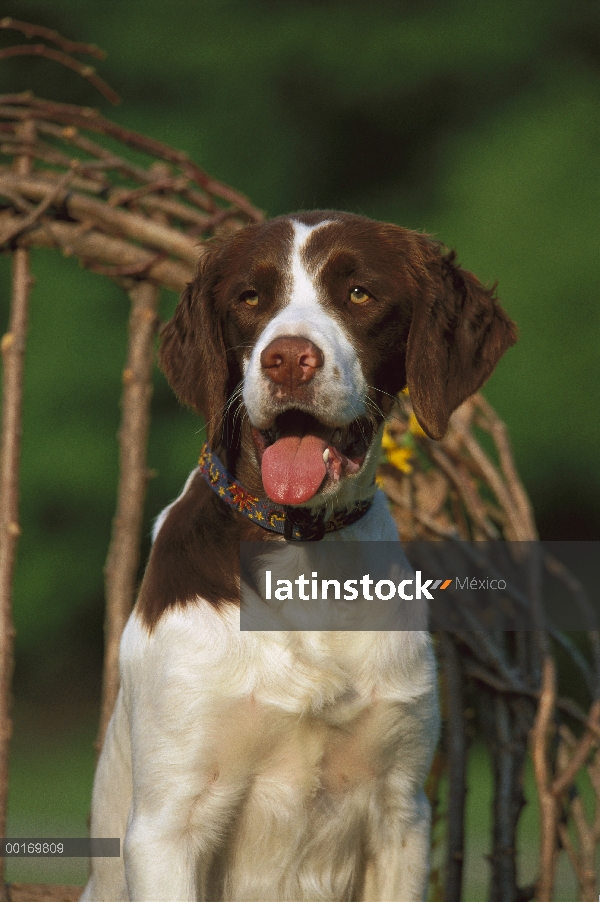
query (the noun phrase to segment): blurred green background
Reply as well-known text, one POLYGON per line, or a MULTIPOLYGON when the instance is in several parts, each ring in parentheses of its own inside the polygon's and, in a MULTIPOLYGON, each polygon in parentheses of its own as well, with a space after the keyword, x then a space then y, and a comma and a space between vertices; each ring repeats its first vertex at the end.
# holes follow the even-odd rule
MULTIPOLYGON (((485 393, 508 424, 520 473, 533 500, 542 538, 600 538, 599 410, 600 334, 598 213, 600 198, 600 4, 584 0, 376 0, 175 0, 7 2, 2 14, 55 28, 69 38, 98 44, 109 52, 97 70, 124 98, 114 109, 77 75, 49 61, 28 58, 0 62, 0 92, 30 88, 41 97, 96 106, 110 118, 186 151, 212 175, 236 187, 271 216, 303 208, 341 208, 429 232, 458 251, 460 262, 486 282, 496 282, 504 306, 519 325, 520 340, 500 364, 485 393)), ((16 777, 28 768, 26 750, 72 728, 81 773, 84 799, 93 767, 92 736, 99 685, 102 627, 102 573, 116 491, 120 378, 125 352, 128 299, 118 287, 51 252, 34 252, 33 267, 38 282, 32 296, 24 414, 22 526, 15 591, 17 735, 16 777)), ((156 374, 149 465, 159 472, 149 487, 144 548, 154 515, 177 494, 195 460, 201 440, 198 421, 178 407, 162 375, 156 374)), ((0 331, 8 316, 9 259, 0 257, 0 331)), ((165 292, 160 315, 170 317, 177 298, 165 292)), ((22 41, 16 33, 0 32, 1 46, 22 41)), ((43 808, 44 789, 35 796, 43 808)))

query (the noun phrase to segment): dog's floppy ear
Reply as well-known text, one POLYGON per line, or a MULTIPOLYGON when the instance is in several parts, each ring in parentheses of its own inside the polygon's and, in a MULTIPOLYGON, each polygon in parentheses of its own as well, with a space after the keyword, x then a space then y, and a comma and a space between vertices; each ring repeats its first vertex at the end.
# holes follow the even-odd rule
POLYGON ((498 304, 493 289, 486 289, 473 274, 456 266, 454 252, 445 253, 432 242, 428 242, 430 259, 427 264, 432 283, 415 302, 407 346, 406 369, 409 392, 415 414, 424 431, 432 438, 440 439, 446 431, 451 413, 487 380, 502 355, 516 340, 516 327, 498 304))
POLYGON ((205 250, 196 277, 186 288, 171 320, 161 329, 161 344, 159 354, 160 365, 177 396, 182 402, 205 417, 209 441, 213 439, 212 432, 220 426, 222 412, 226 403, 227 373, 226 356, 221 323, 215 310, 212 289, 215 279, 217 249, 205 250))

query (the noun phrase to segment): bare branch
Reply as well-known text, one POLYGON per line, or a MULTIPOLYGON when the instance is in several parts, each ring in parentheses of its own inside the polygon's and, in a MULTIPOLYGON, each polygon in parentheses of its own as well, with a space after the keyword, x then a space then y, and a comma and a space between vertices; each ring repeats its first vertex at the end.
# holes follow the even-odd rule
POLYGON ((428 443, 428 452, 433 460, 454 484, 468 512, 485 537, 492 539, 500 537, 498 531, 488 518, 483 504, 469 476, 463 463, 453 464, 447 453, 448 448, 443 450, 432 443, 428 443))
POLYGON ((119 435, 120 455, 120 473, 116 513, 113 523, 112 537, 105 568, 106 592, 105 647, 102 705, 97 750, 100 750, 117 695, 119 683, 118 656, 120 638, 133 605, 139 559, 144 497, 148 475, 146 452, 152 389, 153 341, 157 323, 158 288, 146 282, 140 282, 130 292, 132 307, 129 325, 129 342, 127 362, 123 374, 122 422, 119 435))
POLYGON ((494 440, 498 454, 502 473, 510 496, 519 513, 519 518, 524 534, 529 538, 537 538, 537 531, 530 501, 519 479, 514 463, 506 426, 486 400, 480 393, 473 397, 473 402, 485 416, 491 436, 494 440))
POLYGON ((80 53, 90 55, 102 60, 106 57, 105 51, 93 44, 75 42, 65 38, 56 31, 40 25, 24 22, 16 20, 11 17, 4 17, 0 22, 0 28, 16 30, 22 32, 29 40, 33 37, 39 37, 57 45, 64 51, 68 53, 80 53))
MULTIPOLYGON (((110 237, 96 230, 83 231, 81 225, 55 221, 31 229, 19 236, 19 245, 23 247, 46 247, 60 249, 65 256, 76 256, 92 269, 100 264, 116 267, 130 267, 139 272, 144 272, 153 283, 180 293, 193 276, 194 271, 192 267, 169 259, 161 259, 155 254, 122 240, 110 237)), ((20 217, 8 217, 2 221, 8 228, 13 221, 17 222, 20 217)))
POLYGON ((64 174, 53 190, 49 192, 43 200, 39 203, 37 207, 24 217, 18 225, 13 226, 12 230, 3 233, 0 244, 9 244, 21 233, 32 226, 35 222, 39 221, 48 208, 56 201, 73 177, 74 171, 72 170, 64 174))
POLYGON ((121 98, 105 81, 98 76, 94 67, 83 64, 68 54, 50 47, 44 44, 36 44, 32 45, 16 45, 0 50, 0 60, 18 56, 37 56, 51 60, 71 69, 87 80, 110 102, 116 105, 121 104, 121 98))
MULTIPOLYGON (((22 420, 23 375, 29 299, 32 282, 29 269, 29 252, 25 249, 17 249, 13 257, 12 295, 9 327, 0 344, 3 359, 2 422, 0 453, 0 836, 6 836, 6 825, 8 790, 9 749, 12 730, 11 711, 11 687, 13 660, 12 586, 17 542, 20 534, 19 517, 19 472, 22 420)), ((21 128, 21 136, 25 142, 34 142, 34 127, 31 122, 24 122, 21 128)), ((19 174, 28 173, 31 164, 30 157, 24 156, 16 160, 15 167, 19 174)), ((0 858, 0 900, 4 895, 4 858, 0 858)))
MULTIPOLYGON (((75 219, 88 221, 104 229, 111 234, 131 238, 156 249, 177 256, 194 267, 199 258, 196 242, 181 232, 131 212, 114 208, 103 202, 80 193, 51 188, 39 177, 20 178, 4 172, 0 177, 0 192, 5 185, 11 191, 18 191, 30 200, 43 201, 52 193, 55 202, 63 207, 75 219)), ((6 243, 5 233, 0 232, 0 244, 6 243)))
POLYGON ((446 753, 448 765, 448 793, 446 879, 444 902, 460 902, 462 891, 462 875, 464 859, 464 825, 466 786, 466 739, 464 719, 464 701, 463 682, 459 657, 452 637, 447 633, 441 633, 441 648, 446 696, 447 724, 448 722, 446 753))
POLYGON ((124 128, 104 118, 94 109, 40 100, 27 93, 18 95, 0 95, 0 104, 14 104, 27 103, 28 107, 13 109, 12 115, 18 118, 30 118, 33 110, 37 111, 41 118, 50 118, 55 121, 108 135, 150 155, 178 165, 184 173, 208 192, 234 205, 241 212, 246 214, 252 223, 262 220, 262 214, 252 206, 244 196, 209 176, 184 153, 176 150, 156 140, 124 128))
MULTIPOLYGON (((583 736, 574 750, 568 764, 555 779, 550 788, 553 795, 557 798, 571 786, 579 771, 584 765, 595 743, 598 741, 593 730, 588 729, 583 736)), ((600 700, 596 700, 593 704, 590 710, 589 717, 590 722, 600 728, 600 700)))
POLYGON ((557 801, 550 788, 550 768, 548 760, 548 742, 556 700, 556 682, 554 661, 549 657, 545 657, 542 668, 542 681, 540 702, 531 734, 531 750, 540 808, 540 842, 539 875, 537 885, 537 902, 552 902, 554 886, 556 857, 557 851, 556 843, 558 812, 557 801))

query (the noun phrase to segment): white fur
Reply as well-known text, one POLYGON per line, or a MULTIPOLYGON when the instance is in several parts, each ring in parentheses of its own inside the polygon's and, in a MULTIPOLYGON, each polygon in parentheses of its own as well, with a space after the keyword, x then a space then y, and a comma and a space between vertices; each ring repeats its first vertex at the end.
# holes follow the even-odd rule
MULTIPOLYGON (((437 737, 438 724, 435 667, 429 635, 426 631, 344 632, 240 632, 238 608, 232 606, 218 611, 201 600, 163 616, 150 636, 134 612, 120 643, 121 689, 102 752, 94 786, 92 830, 93 836, 121 836, 124 859, 96 859, 82 902, 184 902, 338 902, 361 899, 365 902, 423 902, 428 878, 429 807, 422 789, 437 737), (365 848, 369 857, 362 893, 358 895, 356 867, 365 848), (228 875, 218 890, 208 882, 220 868, 228 875)), ((366 517, 346 530, 356 540, 388 539, 397 534, 382 495, 366 517)), ((368 602, 361 603, 368 623, 368 602)))
MULTIPOLYGON (((93 797, 92 836, 120 836, 123 850, 122 859, 96 859, 81 902, 423 902, 427 893, 430 812, 423 788, 437 739, 439 722, 434 655, 427 631, 372 630, 373 610, 368 600, 355 603, 352 624, 367 631, 288 631, 300 622, 301 612, 256 606, 256 624, 273 626, 273 617, 281 617, 288 630, 240 631, 240 610, 234 605, 217 608, 198 597, 163 614, 150 634, 134 610, 122 637, 120 657, 121 687, 97 768, 93 797)), ((244 400, 255 426, 268 425, 269 401, 260 370, 260 353, 275 336, 297 334, 313 340, 325 353, 314 405, 321 417, 343 425, 364 412, 365 384, 358 357, 343 328, 321 305, 315 285, 301 263, 300 250, 311 230, 295 222, 291 293, 286 305, 264 330, 246 366, 244 400)), ((368 514, 351 526, 326 536, 325 541, 398 541, 398 535, 384 496, 378 491, 368 514)), ((380 447, 378 435, 358 476, 343 478, 334 490, 337 509, 370 495, 380 447)), ((154 538, 164 524, 165 511, 156 521, 154 538)))
POLYGON ((258 429, 269 428, 278 409, 271 400, 269 381, 260 364, 261 352, 275 339, 282 336, 302 336, 317 345, 323 353, 324 363, 313 378, 314 408, 318 410, 320 419, 329 425, 344 426, 365 413, 366 384, 358 356, 348 335, 338 320, 327 312, 319 296, 319 289, 301 259, 302 248, 313 231, 328 225, 323 223, 310 227, 293 221, 295 234, 290 265, 291 289, 286 305, 269 323, 260 336, 246 365, 244 380, 243 399, 252 423, 258 429))

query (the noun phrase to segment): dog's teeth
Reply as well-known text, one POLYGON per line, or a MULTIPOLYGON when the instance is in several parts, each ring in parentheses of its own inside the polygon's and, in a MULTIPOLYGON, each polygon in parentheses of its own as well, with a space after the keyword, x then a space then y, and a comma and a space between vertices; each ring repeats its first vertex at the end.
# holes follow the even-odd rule
POLYGON ((330 454, 329 448, 326 448, 323 453, 323 461, 327 464, 330 454))

